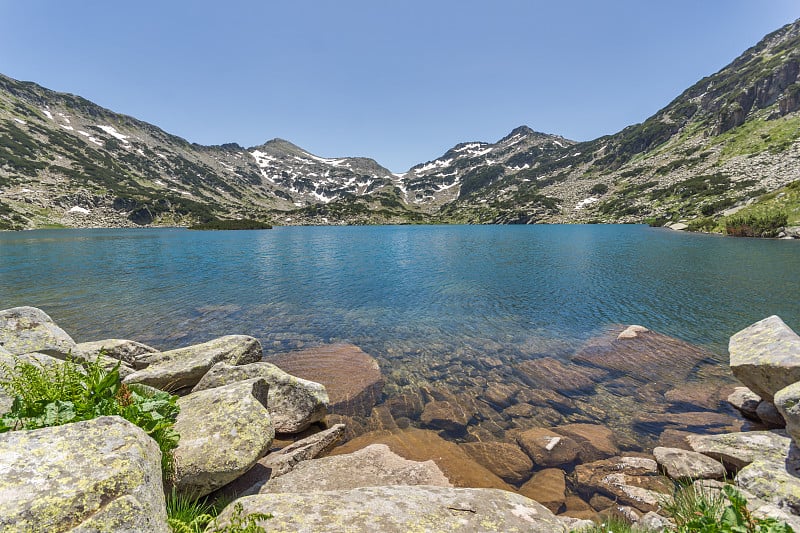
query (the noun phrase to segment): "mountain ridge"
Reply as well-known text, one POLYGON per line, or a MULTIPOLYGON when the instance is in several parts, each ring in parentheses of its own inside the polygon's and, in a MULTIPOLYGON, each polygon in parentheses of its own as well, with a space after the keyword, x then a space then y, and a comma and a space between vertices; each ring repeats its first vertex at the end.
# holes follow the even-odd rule
POLYGON ((322 158, 284 139, 275 138, 247 149, 234 142, 211 146, 198 145, 133 117, 110 111, 83 98, 0 75, 0 228, 18 229, 54 225, 74 226, 185 225, 217 218, 248 218, 279 224, 619 222, 693 222, 698 229, 764 193, 783 187, 800 176, 800 20, 774 31, 717 72, 698 81, 649 118, 611 135, 581 142, 519 126, 497 141, 460 142, 435 159, 415 165, 398 175, 368 157, 322 158))

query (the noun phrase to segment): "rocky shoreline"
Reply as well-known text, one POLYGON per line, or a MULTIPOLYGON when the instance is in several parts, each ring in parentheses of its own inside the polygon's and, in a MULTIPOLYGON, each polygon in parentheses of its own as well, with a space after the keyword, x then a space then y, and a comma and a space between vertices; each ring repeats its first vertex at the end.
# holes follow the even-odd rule
MULTIPOLYGON (((134 341, 114 339, 77 343, 40 309, 24 307, 0 311, 0 361, 11 366, 19 359, 57 366, 70 357, 119 367, 125 383, 138 383, 178 393, 180 410, 175 428, 181 436, 175 455, 173 486, 186 495, 236 498, 219 517, 224 525, 237 501, 247 513, 271 513, 274 518, 260 522, 268 531, 333 530, 345 522, 354 531, 450 530, 457 525, 476 531, 572 531, 614 514, 657 529, 669 523, 659 512, 678 481, 700 483, 708 490, 718 490, 723 479, 731 480, 743 491, 755 516, 772 516, 800 529, 800 407, 800 338, 774 315, 751 326, 730 338, 730 368, 744 386, 728 391, 727 402, 737 409, 738 423, 730 413, 679 409, 688 402, 703 402, 701 390, 672 399, 669 411, 639 414, 640 424, 656 424, 662 431, 656 448, 641 450, 624 445, 625 437, 602 425, 578 422, 552 426, 540 423, 504 430, 505 440, 492 439, 489 431, 471 431, 474 416, 460 399, 430 390, 425 400, 406 394, 383 399, 384 378, 377 360, 353 345, 331 345, 264 359, 259 340, 241 334, 164 352, 134 341), (444 438, 454 432, 471 436, 460 444, 444 438)), ((118 417, 105 417, 61 426, 0 433, 0 531, 168 531, 159 451, 152 440, 137 427, 118 417)), ((636 383, 640 395, 662 378, 660 367, 687 366, 688 372, 702 370, 702 354, 636 325, 620 331, 612 342, 585 348, 575 369, 554 360, 528 364, 528 394, 569 393, 598 371, 612 376, 615 368, 626 368, 639 352, 627 347, 655 342, 681 347, 648 360, 650 378, 636 383)), ((492 396, 496 406, 536 409, 536 404, 520 402, 498 385, 492 396)), ((0 389, 0 410, 7 412, 13 399, 0 389)), ((670 398, 669 389, 660 391, 661 398, 670 398)))

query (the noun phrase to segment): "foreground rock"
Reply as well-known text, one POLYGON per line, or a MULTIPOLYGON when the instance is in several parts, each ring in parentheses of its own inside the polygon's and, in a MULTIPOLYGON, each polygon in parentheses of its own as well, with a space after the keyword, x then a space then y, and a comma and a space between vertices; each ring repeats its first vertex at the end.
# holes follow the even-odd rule
POLYGON ((118 417, 102 417, 97 419, 38 430, 10 432, 0 436, 0 531, 56 532, 69 531, 168 532, 162 481, 159 449, 155 442, 139 428, 118 417))
MULTIPOLYGON (((307 493, 260 494, 239 499, 245 515, 251 513, 271 513, 274 517, 258 524, 270 531, 281 532, 345 530, 353 532, 405 533, 411 531, 441 531, 558 533, 570 531, 588 523, 557 516, 538 503, 518 494, 494 489, 465 489, 424 486, 386 486, 358 488, 350 490, 307 493)), ((234 506, 230 505, 219 516, 220 526, 228 525, 234 506)))
POLYGON ((261 377, 195 393, 179 399, 180 412, 174 427, 181 437, 174 454, 175 464, 174 484, 180 493, 196 496, 205 495, 227 484, 246 472, 268 451, 274 437, 274 432, 266 406, 268 395, 268 384, 261 377))
POLYGON ((384 384, 384 380, 377 361, 356 346, 348 344, 334 344, 273 356, 269 361, 293 376, 322 384, 327 391, 330 402, 327 410, 332 414, 367 417, 380 398, 384 384))
POLYGON ((423 485, 449 487, 450 483, 433 461, 417 462, 404 459, 391 451, 386 445, 374 444, 353 453, 322 458, 297 464, 293 470, 279 477, 271 479, 261 488, 260 493, 315 492, 352 489, 361 487, 399 485, 423 485))
POLYGON ((226 362, 233 365, 241 365, 256 362, 262 358, 262 349, 259 341, 252 337, 241 335, 228 335, 201 344, 143 356, 138 360, 147 367, 125 378, 125 383, 140 383, 165 390, 175 391, 185 388, 194 387, 211 367, 218 362, 226 362))
POLYGON ((106 339, 102 340, 80 343, 75 346, 71 354, 80 359, 89 360, 93 360, 102 353, 107 357, 121 361, 126 365, 135 369, 141 369, 148 366, 144 359, 151 354, 159 353, 156 349, 141 343, 134 341, 122 339, 106 339))
POLYGON ((730 366, 733 373, 743 384, 763 399, 772 402, 774 394, 779 390, 800 380, 800 337, 794 332, 777 316, 773 315, 754 324, 740 331, 731 337, 729 344, 730 366))
POLYGON ((43 311, 37 308, 28 306, 13 308, 0 311, 0 346, 13 355, 37 352, 62 358, 68 355, 75 345, 74 340, 62 329, 43 311))
POLYGON ((295 442, 277 451, 270 453, 261 459, 247 472, 221 489, 217 494, 227 499, 248 495, 257 494, 263 485, 269 480, 288 473, 299 463, 317 458, 331 450, 344 437, 345 425, 337 424, 330 428, 295 442))
POLYGON ((800 442, 800 382, 788 386, 778 391, 774 396, 775 406, 782 416, 786 423, 786 429, 796 443, 800 442))
POLYGON ((258 377, 266 380, 269 385, 268 407, 276 433, 298 433, 308 428, 312 423, 323 421, 328 411, 329 398, 325 387, 321 384, 292 376, 271 363, 259 362, 242 365, 231 365, 221 362, 213 366, 203 377, 192 391, 199 391, 258 377))
POLYGON ((792 440, 782 431, 753 431, 710 435, 692 435, 686 438, 692 450, 721 461, 729 471, 736 471, 748 465, 759 458, 769 458, 775 461, 783 461, 787 457, 792 440))
POLYGON ((680 481, 686 481, 696 479, 722 479, 726 474, 726 470, 721 462, 697 452, 673 448, 657 447, 652 452, 658 464, 670 478, 680 481))

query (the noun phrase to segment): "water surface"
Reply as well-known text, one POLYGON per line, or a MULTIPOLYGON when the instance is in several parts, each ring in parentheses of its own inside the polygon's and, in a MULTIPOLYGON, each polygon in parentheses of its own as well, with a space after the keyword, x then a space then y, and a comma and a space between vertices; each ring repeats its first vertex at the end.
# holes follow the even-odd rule
POLYGON ((482 385, 480 361, 495 357, 508 364, 550 355, 566 361, 579 346, 617 324, 639 324, 708 348, 718 362, 725 362, 727 339, 736 331, 771 314, 778 314, 792 327, 800 331, 800 242, 726 238, 629 225, 281 227, 268 231, 197 232, 180 229, 64 230, 0 233, 0 309, 27 304, 44 309, 79 342, 110 337, 131 338, 166 349, 236 333, 260 337, 267 353, 334 341, 352 342, 377 358, 389 380, 389 395, 421 383, 457 388, 482 385))

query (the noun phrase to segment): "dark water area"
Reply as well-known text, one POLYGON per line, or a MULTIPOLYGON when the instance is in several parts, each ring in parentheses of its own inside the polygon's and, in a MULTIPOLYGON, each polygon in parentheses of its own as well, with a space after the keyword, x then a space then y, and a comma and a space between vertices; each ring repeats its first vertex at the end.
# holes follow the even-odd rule
MULTIPOLYGON (((576 368, 574 359, 592 340, 617 333, 621 324, 638 324, 706 349, 710 357, 689 372, 659 367, 656 403, 677 386, 708 390, 731 381, 726 366, 728 337, 761 318, 777 313, 793 329, 800 330, 800 242, 726 238, 629 225, 514 226, 279 227, 268 231, 198 232, 178 229, 104 230, 65 230, 0 233, 0 308, 28 305, 42 308, 79 342, 112 337, 129 338, 166 350, 228 334, 247 334, 261 339, 266 355, 332 342, 353 343, 377 359, 387 380, 387 399, 406 393, 476 400, 482 411, 458 439, 500 439, 526 427, 571 422, 598 422, 614 427, 633 449, 637 433, 655 438, 665 427, 655 417, 631 418, 652 395, 643 379, 631 379, 623 373, 587 373, 599 381, 594 388, 563 388, 550 398, 520 372, 520 366, 541 364, 555 372, 576 368), (495 402, 498 382, 514 389, 508 401, 495 402)), ((682 402, 672 401, 663 412, 678 411, 682 402)))

